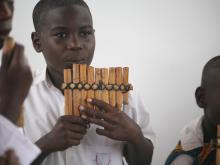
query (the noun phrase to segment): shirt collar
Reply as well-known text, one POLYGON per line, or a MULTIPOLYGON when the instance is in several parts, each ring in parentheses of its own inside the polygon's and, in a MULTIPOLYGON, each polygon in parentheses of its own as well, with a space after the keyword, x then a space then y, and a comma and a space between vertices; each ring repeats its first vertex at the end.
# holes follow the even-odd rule
POLYGON ((40 84, 41 83, 45 83, 49 88, 53 86, 53 85, 50 79, 48 74, 47 73, 47 67, 45 66, 42 70, 38 70, 34 73, 33 78, 34 76, 34 80, 33 84, 36 85, 40 84))
POLYGON ((199 147, 203 146, 204 136, 203 138, 202 123, 203 116, 200 116, 200 117, 194 120, 188 125, 183 129, 180 135, 180 139, 182 147, 184 151, 188 151, 199 147))

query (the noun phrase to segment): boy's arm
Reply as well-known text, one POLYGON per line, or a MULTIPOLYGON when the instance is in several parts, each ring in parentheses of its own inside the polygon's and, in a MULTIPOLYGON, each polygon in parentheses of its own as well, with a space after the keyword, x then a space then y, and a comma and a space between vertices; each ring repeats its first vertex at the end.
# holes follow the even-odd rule
POLYGON ((40 165, 43 161, 49 154, 50 153, 43 153, 39 155, 31 164, 32 165, 40 165))
POLYGON ((132 143, 134 144, 128 142, 125 144, 124 151, 124 155, 129 165, 137 165, 135 164, 142 165, 147 165, 151 163, 153 152, 153 145, 151 141, 143 136, 142 136, 138 138, 136 143, 132 143))
POLYGON ((124 150, 124 154, 126 158, 126 159, 130 165, 137 165, 135 164, 141 165, 145 165, 150 164, 152 157, 153 150, 153 146, 150 140, 149 140, 144 137, 140 127, 126 114, 124 112, 120 111, 108 104, 100 100, 94 99, 88 99, 87 101, 92 104, 99 107, 100 111, 95 111, 89 108, 84 106, 80 106, 80 109, 82 114, 86 114, 85 118, 90 122, 98 125, 104 128, 104 129, 97 128, 96 130, 97 134, 121 141, 125 141, 126 143, 124 150))

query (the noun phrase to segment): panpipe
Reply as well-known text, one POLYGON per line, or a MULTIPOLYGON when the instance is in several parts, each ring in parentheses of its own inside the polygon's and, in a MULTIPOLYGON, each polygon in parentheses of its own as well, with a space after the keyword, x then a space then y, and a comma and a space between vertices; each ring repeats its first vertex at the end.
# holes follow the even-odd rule
POLYGON ((3 55, 11 55, 12 52, 15 46, 15 42, 13 38, 8 36, 8 38, 7 36, 4 40, 3 49, 3 55))
POLYGON ((19 110, 19 117, 16 124, 18 127, 22 127, 23 129, 24 125, 24 113, 23 115, 24 111, 23 105, 22 105, 19 110))
MULTIPOLYGON (((12 57, 11 56, 11 55, 13 51, 15 46, 15 42, 13 38, 8 36, 8 38, 7 36, 4 40, 3 49, 3 55, 9 56, 9 61, 10 61, 12 57)), ((22 105, 19 110, 19 117, 17 122, 17 126, 19 127, 23 127, 24 123, 23 120, 24 122, 23 117, 23 110, 22 105)))
POLYGON ((122 67, 98 68, 91 67, 85 64, 73 64, 71 69, 64 69, 64 82, 62 85, 62 90, 64 91, 65 101, 65 115, 69 115, 80 116, 79 107, 81 105, 85 105, 93 109, 98 109, 98 107, 94 107, 86 102, 86 98, 94 98, 105 102, 113 106, 113 107, 117 107, 118 110, 122 111, 123 106, 128 103, 128 92, 133 89, 132 85, 128 83, 129 77, 129 68, 127 67, 122 68, 122 67))
POLYGON ((216 148, 216 165, 220 165, 220 125, 218 125, 217 128, 217 135, 216 148))

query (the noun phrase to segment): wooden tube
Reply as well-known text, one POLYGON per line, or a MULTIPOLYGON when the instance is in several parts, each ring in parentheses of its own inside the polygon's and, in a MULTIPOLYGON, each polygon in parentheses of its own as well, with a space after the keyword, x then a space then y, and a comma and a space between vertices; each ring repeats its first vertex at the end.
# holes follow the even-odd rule
MULTIPOLYGON (((117 91, 116 92, 116 107, 121 111, 122 110, 123 96, 122 92, 119 90, 117 91)), ((121 85, 123 81, 122 72, 122 67, 117 67, 116 70, 116 83, 117 85, 121 85)))
MULTIPOLYGON (((72 115, 72 93, 71 89, 66 89, 64 90, 65 104, 65 115, 72 115)), ((71 83, 72 79, 71 78, 71 69, 64 69, 64 82, 67 83, 71 83)))
MULTIPOLYGON (((102 68, 101 71, 101 79, 103 84, 106 85, 108 84, 108 79, 109 81, 108 74, 109 76, 108 72, 108 69, 106 68, 102 68)), ((107 103, 109 103, 109 97, 108 92, 109 94, 108 90, 104 89, 102 92, 101 100, 107 103)))
POLYGON ((15 46, 15 42, 13 38, 8 36, 8 38, 7 36, 4 40, 3 51, 3 55, 10 55, 12 52, 15 46))
MULTIPOLYGON (((65 113, 63 114, 68 115, 68 114, 69 108, 68 110, 69 106, 68 99, 68 94, 67 89, 64 89, 64 93, 65 105, 65 113)), ((64 69, 64 73, 63 71, 64 75, 64 83, 67 83, 68 78, 67 77, 67 69, 64 69)))
POLYGON ((218 125, 217 128, 217 139, 216 152, 216 165, 220 165, 220 125, 218 125))
MULTIPOLYGON (((100 83, 101 79, 101 69, 99 68, 95 68, 95 83, 98 84, 100 83)), ((95 93, 95 98, 99 100, 101 100, 101 92, 102 94, 101 90, 96 90, 95 93)), ((98 108, 96 107, 94 108, 98 110, 98 108)))
MULTIPOLYGON (((68 115, 72 115, 73 104, 72 91, 71 89, 68 89, 69 97, 69 102, 68 100, 69 104, 69 108, 67 109, 69 109, 68 113, 70 114, 68 115)), ((68 69, 68 82, 71 83, 72 81, 71 69, 68 69)))
MULTIPOLYGON (((94 84, 95 82, 94 67, 90 66, 88 66, 87 75, 87 81, 90 86, 94 84)), ((95 97, 95 93, 94 90, 90 89, 89 91, 88 89, 87 96, 89 98, 94 98, 95 97)), ((94 107, 90 104, 88 104, 89 107, 93 109, 94 107)))
MULTIPOLYGON (((85 64, 80 64, 80 81, 82 84, 86 84, 87 82, 87 65, 85 64)), ((81 92, 81 103, 82 105, 86 105, 87 91, 84 89, 83 89, 79 92, 81 92)))
POLYGON ((24 127, 24 110, 22 105, 20 108, 18 121, 17 122, 17 126, 20 127, 24 127))
MULTIPOLYGON (((109 104, 113 106, 114 108, 116 105, 116 92, 114 90, 110 90, 109 93, 109 104)), ((115 84, 115 79, 116 73, 115 72, 115 68, 111 67, 109 70, 109 84, 113 84, 111 85, 115 84)))
MULTIPOLYGON (((126 85, 128 84, 129 76, 129 68, 128 67, 124 67, 123 70, 123 84, 126 85)), ((124 93, 123 96, 123 104, 128 104, 128 93, 124 93)))
MULTIPOLYGON (((78 89, 74 89, 73 92, 73 115, 76 116, 80 116, 79 107, 79 106, 81 102, 81 95, 79 90, 78 89)), ((80 68, 79 64, 73 64, 73 83, 79 83, 80 79, 80 68)))
MULTIPOLYGON (((64 69, 64 82, 65 82, 64 86, 63 86, 65 98, 65 114, 72 114, 76 116, 80 116, 79 105, 86 105, 93 109, 98 109, 98 107, 95 107, 85 101, 87 97, 88 98, 95 98, 103 101, 111 105, 121 111, 123 107, 123 105, 128 104, 128 95, 126 87, 129 83, 129 68, 127 67, 122 68, 122 67, 100 68, 95 68, 91 66, 87 66, 86 64, 73 64, 72 70, 64 69), (65 84, 68 84, 70 85, 65 88, 65 84), (71 93, 67 91, 73 91, 71 93)), ((127 90, 133 90, 131 88, 127 90)))

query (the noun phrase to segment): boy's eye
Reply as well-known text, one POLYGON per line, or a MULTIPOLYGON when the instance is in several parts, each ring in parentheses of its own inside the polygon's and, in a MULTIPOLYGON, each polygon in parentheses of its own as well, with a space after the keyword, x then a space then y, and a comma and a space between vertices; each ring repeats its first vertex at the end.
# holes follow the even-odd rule
POLYGON ((14 6, 14 0, 8 0, 6 1, 12 9, 14 6))
POLYGON ((81 32, 80 33, 81 38, 82 37, 86 37, 93 34, 93 31, 83 31, 81 32))
POLYGON ((63 32, 59 32, 61 33, 56 33, 55 36, 59 38, 67 38, 67 33, 63 32))
POLYGON ((0 1, 0 5, 2 9, 3 6, 9 8, 12 12, 14 8, 14 2, 11 0, 5 0, 1 2, 1 0, 0 1))

